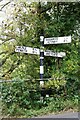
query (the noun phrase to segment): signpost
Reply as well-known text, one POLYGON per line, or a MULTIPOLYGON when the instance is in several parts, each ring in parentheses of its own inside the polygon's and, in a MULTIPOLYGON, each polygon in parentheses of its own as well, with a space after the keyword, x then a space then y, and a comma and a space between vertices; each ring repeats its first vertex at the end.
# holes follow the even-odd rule
MULTIPOLYGON (((44 52, 44 56, 49 56, 56 57, 62 57, 66 56, 66 53, 64 52, 54 52, 50 50, 46 50, 46 51, 38 49, 38 48, 27 47, 23 46, 16 46, 15 51, 15 52, 26 53, 31 54, 40 55, 40 52, 44 52)), ((42 54, 41 57, 41 59, 44 59, 42 58, 43 56, 42 54)))
POLYGON ((58 44, 67 43, 71 43, 71 36, 66 36, 64 37, 58 37, 46 38, 44 40, 44 44, 58 44))
POLYGON ((71 36, 59 37, 45 38, 43 37, 45 36, 40 36, 41 49, 40 47, 40 49, 36 48, 21 46, 16 46, 15 51, 16 52, 26 53, 40 55, 40 81, 41 79, 40 84, 41 85, 45 84, 44 83, 43 79, 44 71, 44 63, 43 65, 44 61, 44 56, 61 57, 60 58, 67 56, 66 55, 66 53, 64 52, 54 52, 50 50, 48 50, 44 51, 44 43, 45 45, 48 44, 58 44, 67 43, 71 43, 71 36))

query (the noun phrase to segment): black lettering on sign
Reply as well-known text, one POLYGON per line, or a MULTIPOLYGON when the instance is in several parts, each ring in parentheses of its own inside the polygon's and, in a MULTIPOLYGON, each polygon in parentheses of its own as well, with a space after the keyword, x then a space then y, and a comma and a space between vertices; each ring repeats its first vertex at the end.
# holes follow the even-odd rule
POLYGON ((33 53, 36 54, 37 53, 37 49, 35 48, 33 48, 33 53))
POLYGON ((64 39, 64 42, 67 42, 68 38, 66 36, 64 39))
POLYGON ((24 52, 24 50, 22 49, 20 49, 20 52, 24 52))
POLYGON ((50 54, 50 52, 46 52, 46 55, 49 56, 50 54))
POLYGON ((20 47, 22 46, 17 46, 18 49, 22 48, 20 47))

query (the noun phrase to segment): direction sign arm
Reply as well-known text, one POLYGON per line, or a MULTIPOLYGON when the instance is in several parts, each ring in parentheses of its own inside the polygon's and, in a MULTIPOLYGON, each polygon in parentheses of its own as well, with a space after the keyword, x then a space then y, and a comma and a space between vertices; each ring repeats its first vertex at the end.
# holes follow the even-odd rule
POLYGON ((71 43, 71 36, 67 36, 63 37, 58 37, 46 38, 44 40, 44 44, 58 44, 71 43))

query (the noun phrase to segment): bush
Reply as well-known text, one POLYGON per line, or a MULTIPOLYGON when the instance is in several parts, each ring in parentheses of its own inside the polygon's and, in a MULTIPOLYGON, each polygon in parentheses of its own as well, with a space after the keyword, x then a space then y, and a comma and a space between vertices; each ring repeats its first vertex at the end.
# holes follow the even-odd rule
MULTIPOLYGON (((59 88, 57 89, 54 88, 51 94, 52 97, 47 98, 45 97, 42 101, 40 100, 41 94, 41 88, 39 88, 39 85, 34 80, 30 81, 19 80, 18 82, 8 82, 2 83, 1 89, 2 91, 2 95, 3 109, 2 113, 8 114, 12 116, 24 116, 25 114, 31 116, 37 115, 38 112, 40 115, 42 109, 43 113, 52 112, 54 111, 55 112, 63 110, 67 110, 71 108, 73 109, 78 106, 78 98, 79 100, 78 94, 78 90, 77 85, 78 87, 78 81, 74 81, 72 85, 70 80, 67 80, 65 86, 59 86, 59 88), (31 115, 29 112, 31 111, 31 115), (32 112, 33 110, 34 112, 33 114, 32 112), (39 112, 40 110, 40 113, 39 112)), ((47 90, 47 92, 51 92, 51 88, 50 90, 47 90)))
POLYGON ((47 83, 46 81, 45 87, 47 88, 49 88, 58 89, 56 90, 60 89, 61 86, 65 86, 66 83, 65 76, 64 74, 59 72, 60 71, 56 71, 55 74, 54 72, 51 78, 47 83))
MULTIPOLYGON (((2 88, 2 101, 5 107, 8 111, 9 114, 16 114, 19 110, 20 109, 29 109, 33 108, 38 109, 40 107, 41 107, 42 102, 41 104, 40 99, 40 93, 35 89, 37 89, 36 87, 34 84, 33 86, 35 86, 35 88, 32 88, 32 86, 33 83, 29 84, 29 82, 26 82, 22 80, 17 81, 19 82, 9 82, 11 83, 7 82, 3 83, 2 88)), ((3 113, 5 110, 6 109, 3 109, 3 113)))

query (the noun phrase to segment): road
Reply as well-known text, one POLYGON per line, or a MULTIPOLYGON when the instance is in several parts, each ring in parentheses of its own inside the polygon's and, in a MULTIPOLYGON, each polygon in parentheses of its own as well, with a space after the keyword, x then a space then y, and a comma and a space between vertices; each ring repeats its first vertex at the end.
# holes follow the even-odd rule
MULTIPOLYGON (((66 113, 54 115, 55 114, 43 115, 45 116, 34 117, 30 119, 26 118, 15 118, 5 119, 1 119, 4 120, 46 120, 50 119, 48 120, 80 120, 80 114, 77 112, 66 112, 66 113), (48 119, 47 119, 47 118, 48 118, 48 119)), ((4 118, 6 118, 5 116, 4 118)))
POLYGON ((52 114, 47 115, 36 117, 39 118, 78 118, 74 120, 80 120, 80 113, 76 112, 65 112, 67 113, 59 114, 56 115, 52 114))

